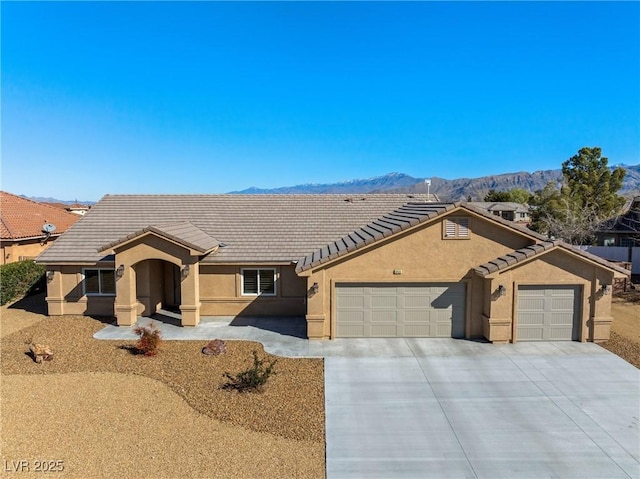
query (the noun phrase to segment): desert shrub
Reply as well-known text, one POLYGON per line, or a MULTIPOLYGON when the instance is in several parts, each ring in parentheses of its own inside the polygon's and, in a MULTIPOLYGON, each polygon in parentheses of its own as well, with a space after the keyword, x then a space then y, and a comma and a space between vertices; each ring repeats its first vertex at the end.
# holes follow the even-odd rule
POLYGON ((272 374, 276 374, 274 367, 277 360, 270 361, 267 365, 265 359, 259 359, 256 351, 254 349, 253 354, 253 366, 246 370, 240 372, 235 376, 225 371, 224 376, 229 381, 222 387, 226 389, 234 389, 240 392, 251 391, 256 391, 260 392, 267 381, 272 374))
POLYGON ((39 281, 43 281, 46 269, 44 265, 40 265, 31 260, 27 260, 6 264, 0 266, 0 305, 3 305, 28 293, 39 281))
POLYGON ((135 328, 134 333, 139 336, 139 339, 135 346, 136 351, 138 354, 142 354, 146 356, 153 356, 157 354, 158 348, 161 341, 161 332, 156 326, 151 323, 145 327, 140 326, 135 328))

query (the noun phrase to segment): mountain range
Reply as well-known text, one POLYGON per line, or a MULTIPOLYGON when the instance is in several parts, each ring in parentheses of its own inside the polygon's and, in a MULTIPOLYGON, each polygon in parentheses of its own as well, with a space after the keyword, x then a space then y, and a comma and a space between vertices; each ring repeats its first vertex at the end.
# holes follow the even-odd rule
MULTIPOLYGON (((435 177, 430 178, 429 192, 438 196, 439 200, 444 202, 463 201, 471 197, 471 201, 481 201, 489 190, 503 191, 518 188, 524 189, 532 193, 543 188, 549 182, 557 182, 563 177, 560 169, 555 170, 543 170, 532 172, 519 172, 473 178, 446 179, 435 177)), ((244 190, 229 192, 233 194, 307 194, 402 193, 427 193, 426 178, 415 177, 402 173, 394 172, 381 176, 365 179, 358 179, 336 183, 320 184, 316 183, 266 189, 252 187, 244 190)), ((626 174, 619 194, 629 198, 640 195, 640 164, 635 166, 623 165, 615 165, 626 169, 626 174)), ((53 198, 29 197, 29 199, 40 202, 76 203, 76 200, 60 200, 53 198)), ((94 201, 82 201, 83 204, 92 205, 94 201)))
MULTIPOLYGON (((435 177, 430 178, 429 192, 436 195, 443 202, 466 200, 470 197, 474 201, 481 201, 489 190, 503 191, 518 188, 524 189, 532 193, 543 188, 548 182, 559 182, 562 177, 562 170, 544 170, 532 172, 519 172, 473 178, 446 179, 435 177)), ((394 172, 386 175, 365 179, 359 179, 342 182, 325 184, 307 184, 269 189, 263 189, 252 187, 244 190, 231 192, 233 194, 322 194, 335 193, 339 194, 362 193, 427 193, 426 178, 417 178, 401 173, 394 172)), ((628 197, 640 195, 640 165, 616 165, 626 170, 625 178, 619 194, 628 197)))

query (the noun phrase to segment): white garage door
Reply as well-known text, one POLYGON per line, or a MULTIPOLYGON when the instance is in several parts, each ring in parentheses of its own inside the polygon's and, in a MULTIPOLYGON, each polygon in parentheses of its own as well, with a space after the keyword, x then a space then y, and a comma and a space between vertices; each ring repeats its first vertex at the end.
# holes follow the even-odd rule
POLYGON ((464 337, 465 304, 465 285, 461 283, 435 283, 369 284, 359 283, 355 284, 337 284, 336 289, 336 337, 449 337, 460 338, 464 337))
POLYGON ((578 325, 579 311, 580 286, 563 286, 519 286, 518 293, 517 340, 526 341, 579 340, 579 329, 578 325))

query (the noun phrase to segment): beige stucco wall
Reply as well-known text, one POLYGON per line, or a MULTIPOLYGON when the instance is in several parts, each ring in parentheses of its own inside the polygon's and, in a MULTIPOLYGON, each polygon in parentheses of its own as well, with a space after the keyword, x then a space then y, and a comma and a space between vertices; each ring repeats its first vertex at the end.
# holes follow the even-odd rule
MULTIPOLYGON (((337 283, 354 282, 466 282, 467 300, 465 335, 470 338, 483 336, 495 342, 512 341, 517 321, 517 287, 522 284, 562 284, 581 285, 583 290, 581 340, 606 340, 609 336, 611 296, 596 293, 601 284, 612 284, 613 273, 566 251, 557 250, 549 252, 503 273, 497 278, 481 278, 471 269, 505 254, 532 244, 534 240, 481 218, 470 216, 470 239, 443 239, 443 218, 387 240, 311 271, 307 279, 307 287, 311 289, 314 283, 318 283, 318 293, 310 295, 307 314, 308 336, 315 339, 335 338, 335 288, 337 283), (508 288, 505 296, 496 295, 495 291, 500 283, 508 288)), ((463 216, 454 212, 451 216, 463 216)))
POLYGON ((557 248, 549 252, 538 256, 534 260, 524 263, 502 273, 496 274, 494 278, 486 280, 490 291, 495 291, 500 284, 506 287, 506 296, 495 296, 487 302, 488 310, 483 318, 485 335, 495 341, 517 341, 515 333, 517 326, 518 287, 526 285, 581 285, 580 336, 580 341, 603 341, 608 339, 611 321, 611 294, 604 294, 600 289, 603 284, 612 284, 613 274, 596 265, 563 250, 557 248), (491 320, 498 326, 489 328, 491 320), (492 329, 491 334, 486 334, 492 329))
POLYGON ((306 311, 306 280, 297 276, 293 265, 248 265, 244 266, 234 265, 200 265, 200 288, 201 314, 217 316, 304 316, 306 311), (256 269, 263 268, 276 270, 276 296, 242 296, 242 280, 241 271, 245 268, 256 269))
MULTIPOLYGON (((306 279, 296 276, 294 265, 260 266, 253 265, 239 266, 200 265, 198 279, 199 315, 238 316, 304 316, 306 312, 306 279), (241 272, 242 268, 275 268, 277 273, 276 296, 242 296, 241 291, 241 272)), ((119 292, 125 288, 125 297, 134 296, 129 317, 148 316, 155 313, 159 308, 173 303, 173 273, 174 264, 158 259, 143 259, 130 266, 125 266, 123 277, 116 280, 116 287, 119 292)), ((73 314, 101 315, 112 316, 115 314, 115 296, 84 296, 82 289, 82 266, 49 266, 48 270, 53 271, 54 276, 48 284, 48 293, 49 315, 73 314)), ((136 253, 128 256, 118 253, 115 263, 100 265, 99 267, 116 268, 116 264, 125 264, 142 256, 136 253)), ((99 266, 86 266, 93 269, 99 266)))
POLYGON ((48 266, 47 270, 53 276, 47 279, 47 294, 48 312, 50 316, 63 315, 77 315, 114 316, 114 310, 115 296, 111 295, 100 296, 94 295, 84 295, 82 282, 84 278, 83 268, 113 268, 111 264, 99 264, 92 266, 48 266))
POLYGON ((28 258, 35 258, 52 244, 55 238, 51 238, 42 245, 40 239, 29 240, 25 240, 18 242, 4 241, 0 242, 0 253, 1 255, 0 264, 6 264, 20 261, 21 257, 28 258))
POLYGON ((514 250, 532 244, 532 240, 509 229, 474 216, 456 213, 450 217, 469 217, 471 234, 468 239, 444 239, 443 230, 444 218, 408 231, 321 267, 314 270, 307 280, 307 287, 311 288, 314 283, 318 283, 318 293, 310 297, 307 316, 309 337, 328 339, 335 337, 335 325, 332 319, 335 315, 335 307, 332 302, 336 283, 355 282, 454 282, 465 281, 467 289, 467 308, 466 337, 482 336, 483 281, 472 272, 472 268, 514 250))

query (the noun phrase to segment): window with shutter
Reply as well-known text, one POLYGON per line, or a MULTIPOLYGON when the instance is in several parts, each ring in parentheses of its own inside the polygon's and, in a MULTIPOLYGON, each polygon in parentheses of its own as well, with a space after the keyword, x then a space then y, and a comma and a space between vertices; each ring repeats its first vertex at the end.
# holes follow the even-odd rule
POLYGON ((115 295, 115 271, 112 269, 84 269, 83 274, 84 278, 83 283, 83 290, 85 295, 115 295))
POLYGON ((276 280, 276 269, 242 269, 242 295, 263 295, 272 296, 276 294, 275 284, 276 280))

